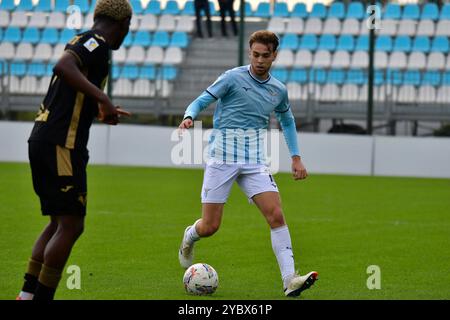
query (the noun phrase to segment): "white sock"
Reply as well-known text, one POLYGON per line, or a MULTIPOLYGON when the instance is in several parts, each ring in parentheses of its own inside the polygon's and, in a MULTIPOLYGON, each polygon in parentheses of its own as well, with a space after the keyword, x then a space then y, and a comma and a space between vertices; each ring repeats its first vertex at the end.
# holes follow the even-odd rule
POLYGON ((271 229, 271 236, 272 246, 273 250, 278 262, 282 278, 285 286, 287 281, 295 274, 295 270, 293 254, 291 240, 289 232, 287 225, 285 225, 277 228, 271 229))
POLYGON ((199 218, 187 232, 186 235, 186 240, 190 246, 191 245, 194 243, 194 242, 199 240, 200 238, 196 230, 196 225, 200 220, 199 218))
POLYGON ((34 294, 27 292, 21 291, 19 295, 19 297, 23 300, 33 300, 34 294))

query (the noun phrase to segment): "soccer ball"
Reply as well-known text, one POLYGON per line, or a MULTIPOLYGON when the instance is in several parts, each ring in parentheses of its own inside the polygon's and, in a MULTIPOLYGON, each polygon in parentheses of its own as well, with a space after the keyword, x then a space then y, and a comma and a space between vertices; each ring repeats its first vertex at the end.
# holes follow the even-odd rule
POLYGON ((215 292, 218 286, 218 275, 214 268, 209 265, 205 263, 198 263, 189 267, 186 271, 183 278, 185 289, 188 294, 197 295, 207 295, 211 294, 215 292))

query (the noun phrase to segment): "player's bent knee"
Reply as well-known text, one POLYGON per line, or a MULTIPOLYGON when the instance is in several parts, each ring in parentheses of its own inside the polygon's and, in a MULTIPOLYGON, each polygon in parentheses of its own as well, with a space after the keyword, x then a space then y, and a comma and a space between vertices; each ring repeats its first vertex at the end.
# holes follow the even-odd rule
POLYGON ((270 213, 266 218, 267 218, 267 221, 272 228, 280 227, 281 226, 285 225, 285 221, 283 213, 280 207, 276 207, 272 209, 270 213))

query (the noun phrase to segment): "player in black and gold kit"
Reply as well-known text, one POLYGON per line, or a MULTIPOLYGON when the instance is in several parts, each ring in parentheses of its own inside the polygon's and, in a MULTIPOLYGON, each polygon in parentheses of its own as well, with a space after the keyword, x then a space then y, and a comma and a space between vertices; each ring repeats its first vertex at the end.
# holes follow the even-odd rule
POLYGON ((103 90, 108 77, 109 65, 109 50, 118 50, 128 32, 132 14, 131 6, 127 0, 98 0, 94 13, 94 24, 91 30, 77 35, 66 45, 64 53, 53 69, 53 74, 48 91, 41 105, 29 141, 29 157, 34 189, 40 199, 42 215, 50 215, 50 222, 35 243, 25 276, 25 283, 17 299, 24 300, 49 300, 53 298, 67 260, 74 244, 83 231, 87 197, 86 168, 89 159, 87 147, 90 127, 96 117, 104 123, 114 125, 118 123, 120 115, 129 115, 129 113, 114 106, 103 90))

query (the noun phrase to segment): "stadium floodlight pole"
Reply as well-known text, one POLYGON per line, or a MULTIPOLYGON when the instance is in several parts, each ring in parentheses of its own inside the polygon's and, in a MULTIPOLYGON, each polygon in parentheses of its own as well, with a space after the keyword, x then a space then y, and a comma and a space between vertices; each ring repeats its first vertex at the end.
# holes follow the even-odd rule
POLYGON ((240 22, 239 41, 239 52, 238 65, 240 66, 244 65, 244 44, 245 24, 244 25, 245 17, 245 0, 241 0, 240 3, 240 22))
MULTIPOLYGON (((376 23, 372 23, 374 24, 368 25, 370 33, 369 34, 369 57, 368 80, 368 90, 367 113, 367 134, 372 136, 373 126, 373 97, 374 75, 374 62, 375 40, 375 31, 376 23)), ((376 6, 375 1, 371 1, 372 6, 376 6)), ((375 17, 376 20, 379 17, 375 17)))

